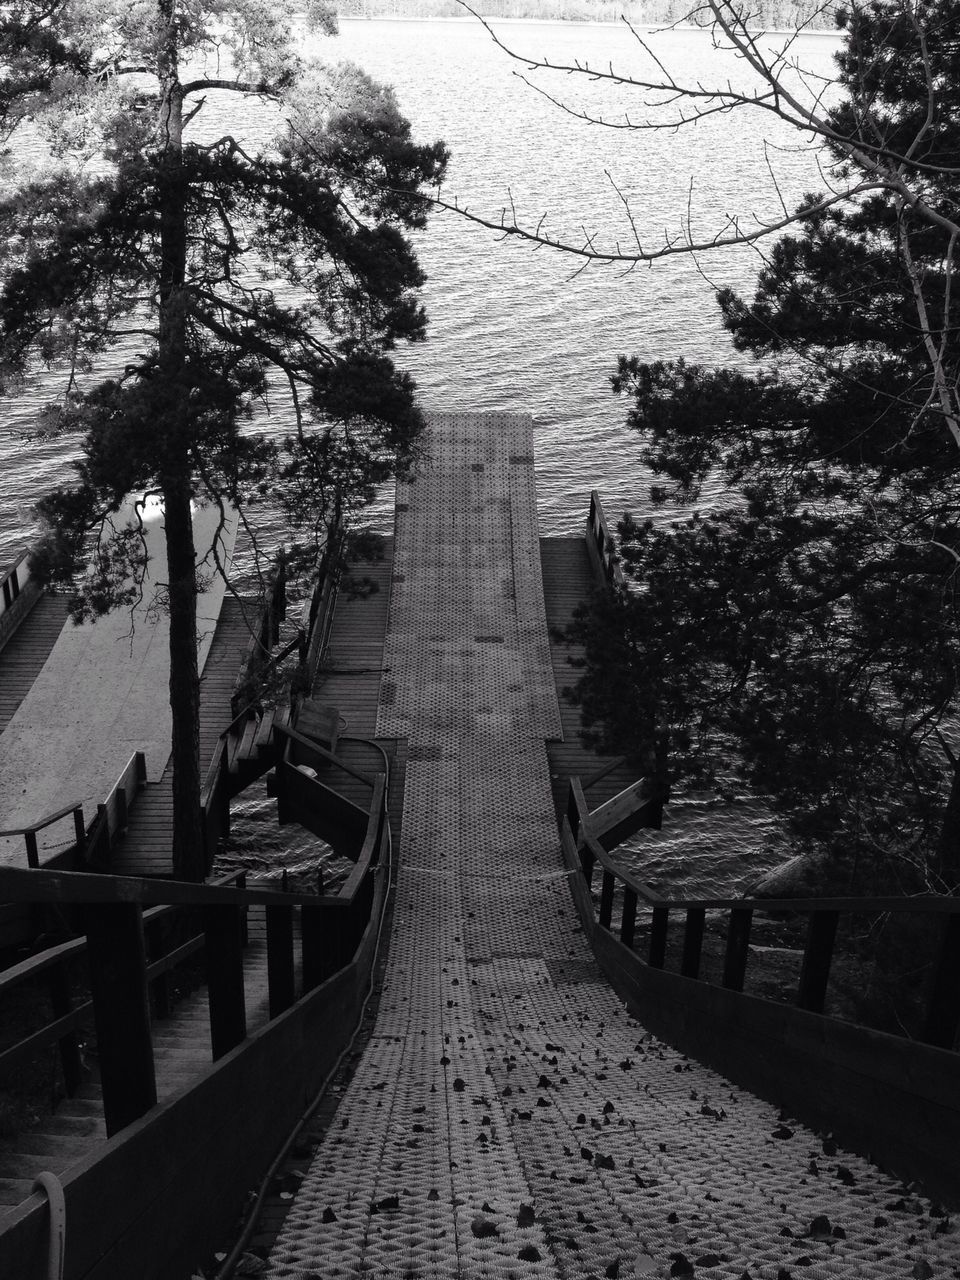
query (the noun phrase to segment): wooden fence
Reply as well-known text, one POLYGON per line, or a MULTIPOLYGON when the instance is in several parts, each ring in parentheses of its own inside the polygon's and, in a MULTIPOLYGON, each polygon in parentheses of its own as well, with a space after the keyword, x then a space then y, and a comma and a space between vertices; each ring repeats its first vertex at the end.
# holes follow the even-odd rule
MULTIPOLYGON (((345 1049, 364 1003, 389 882, 390 839, 384 774, 368 816, 369 833, 353 873, 338 895, 309 895, 242 887, 0 868, 0 894, 7 901, 75 903, 83 913, 86 937, 26 962, 0 977, 0 1000, 18 982, 48 983, 53 1016, 44 1028, 0 1054, 1 1072, 54 1045, 59 1046, 65 1083, 78 1081, 77 1032, 90 1020, 95 1025, 109 1139, 98 1152, 63 1176, 68 1236, 66 1280, 157 1280, 185 1272, 229 1232, 246 1194, 345 1049), (211 1028, 211 1065, 196 1083, 157 1107, 149 1017, 164 1013, 164 983, 173 967, 202 950, 205 959, 211 1028), (265 908, 269 1022, 247 1037, 243 987, 244 914, 254 905, 265 908), (200 930, 165 948, 160 929, 186 908, 200 930), (82 959, 89 971, 90 998, 73 1004, 67 966, 82 959), (297 933, 301 940, 299 966, 294 955, 297 933)), ((47 1202, 37 1193, 6 1216, 0 1238, 0 1274, 40 1280, 47 1276, 47 1202)))
POLYGON ((662 896, 620 867, 592 833, 580 781, 573 779, 561 832, 577 908, 605 973, 645 1025, 671 1043, 721 1071, 736 1082, 795 1111, 804 1121, 832 1129, 844 1142, 888 1164, 903 1176, 924 1180, 935 1196, 960 1206, 960 1109, 958 1035, 960 1028, 960 898, 927 895, 908 898, 710 899, 681 900, 662 896), (918 920, 933 947, 920 1033, 912 1040, 824 1015, 838 928, 845 919, 882 916, 918 920), (790 1004, 745 994, 753 919, 761 913, 806 922, 799 978, 790 1004), (707 919, 723 939, 722 961, 711 982, 703 979, 702 966, 707 919), (599 872, 599 904, 594 903, 593 886, 599 872), (668 947, 679 924, 678 946, 668 947), (668 950, 678 958, 668 967, 668 950))

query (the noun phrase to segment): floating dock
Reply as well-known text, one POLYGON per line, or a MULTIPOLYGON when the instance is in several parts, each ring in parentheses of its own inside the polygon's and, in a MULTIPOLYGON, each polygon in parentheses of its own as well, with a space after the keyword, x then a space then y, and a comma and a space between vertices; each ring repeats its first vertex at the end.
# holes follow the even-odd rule
MULTIPOLYGON (((379 582, 375 596, 340 600, 312 699, 337 707, 342 737, 370 738, 392 763, 390 798, 398 844, 370 873, 392 905, 380 947, 377 1011, 342 1092, 302 1139, 255 1243, 271 1280, 460 1280, 722 1277, 735 1280, 955 1278, 960 1272, 960 1234, 943 1208, 743 1085, 764 1075, 766 1096, 807 1099, 811 1115, 848 1115, 866 1150, 871 1113, 897 1156, 916 1145, 941 1188, 959 1188, 947 1136, 958 1126, 957 1053, 835 1024, 810 1009, 789 1009, 742 994, 747 933, 733 903, 723 987, 696 981, 705 910, 687 909, 682 973, 646 968, 632 948, 633 920, 624 900, 613 937, 613 874, 606 865, 598 918, 582 858, 604 852, 587 830, 591 813, 568 809, 571 777, 592 778, 591 812, 635 780, 620 761, 598 759, 578 742, 576 712, 562 696, 574 674, 548 628, 565 622, 595 581, 589 539, 538 539, 532 421, 512 414, 431 415, 425 453, 411 481, 398 485, 396 528, 382 560, 357 571, 379 582), (711 1061, 738 1063, 740 1084, 695 1060, 691 1042, 711 1061), (609 976, 629 992, 631 1013, 614 991, 609 976), (669 1023, 678 1032, 678 1049, 660 1029, 669 1023)), ((94 1135, 147 1202, 126 1214, 117 1264, 82 1261, 68 1277, 122 1280, 134 1274, 174 1280, 154 1256, 170 1233, 204 1238, 195 1185, 226 1186, 245 1141, 220 1115, 218 1146, 184 1157, 180 1218, 168 1220, 179 1174, 154 1185, 160 1138, 145 1156, 152 1127, 185 1136, 178 1115, 189 1112, 202 1144, 202 1115, 187 1093, 110 1138, 94 1135)), ((250 1114, 249 1097, 264 1100, 249 1123, 264 1146, 271 1106, 296 1115, 300 1096, 283 1084, 299 1049, 317 1056, 313 1077, 326 1072, 332 1011, 345 1006, 339 977, 307 976, 294 1002, 291 932, 285 943, 290 990, 265 1029, 224 1038, 201 1082, 209 1113, 250 1114), (256 1054, 262 1060, 242 1094, 237 1079, 256 1054)), ((83 1166, 61 1170, 69 1205, 107 1199, 90 1151, 83 1166)), ((28 1241, 39 1257, 40 1208, 25 1201, 0 1228, 0 1243, 28 1241)), ((279 793, 288 807, 315 786, 290 757, 279 793)), ((77 1217, 75 1258, 94 1258, 93 1229, 77 1217)), ((333 758, 294 730, 279 734, 319 763, 333 758)), ((361 944, 371 954, 379 925, 372 915, 361 944)), ((663 927, 671 904, 655 899, 663 927)))

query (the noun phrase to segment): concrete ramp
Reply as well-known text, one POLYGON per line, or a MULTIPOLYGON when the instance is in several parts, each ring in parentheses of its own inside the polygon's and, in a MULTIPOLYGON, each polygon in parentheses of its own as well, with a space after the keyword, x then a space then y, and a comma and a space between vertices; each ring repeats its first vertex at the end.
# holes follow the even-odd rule
MULTIPOLYGON (((149 498, 142 510, 149 559, 141 602, 135 608, 118 610, 93 623, 66 624, 32 688, 0 736, 0 830, 29 825, 70 802, 81 801, 88 823, 135 750, 145 751, 148 779, 159 779, 170 756, 171 720, 168 699, 169 661, 169 620, 157 599, 158 586, 166 579, 162 505, 149 498)), ((225 586, 215 568, 212 551, 216 540, 220 562, 230 566, 237 525, 235 512, 221 531, 219 510, 208 506, 195 511, 194 528, 200 572, 205 586, 198 603, 198 659, 202 670, 214 635, 225 586)), ((41 860, 73 841, 73 824, 69 818, 39 834, 41 860)), ((23 839, 0 839, 0 864, 24 865, 23 839)), ((134 500, 116 522, 130 522, 134 500)))

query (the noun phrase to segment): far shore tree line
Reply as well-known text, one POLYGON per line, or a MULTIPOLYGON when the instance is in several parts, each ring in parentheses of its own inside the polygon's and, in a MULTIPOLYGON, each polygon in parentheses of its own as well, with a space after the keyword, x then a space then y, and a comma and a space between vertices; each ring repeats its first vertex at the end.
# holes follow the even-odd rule
MULTIPOLYGON (((476 12, 490 19, 616 23, 623 19, 640 26, 665 26, 688 23, 702 24, 688 0, 572 0, 478 0, 469 6, 476 12)), ((466 18, 470 16, 459 0, 341 0, 337 12, 344 18, 384 18, 407 19, 466 18)), ((759 29, 794 30, 801 26, 811 30, 834 30, 833 12, 807 0, 761 0, 750 9, 750 26, 759 29)))

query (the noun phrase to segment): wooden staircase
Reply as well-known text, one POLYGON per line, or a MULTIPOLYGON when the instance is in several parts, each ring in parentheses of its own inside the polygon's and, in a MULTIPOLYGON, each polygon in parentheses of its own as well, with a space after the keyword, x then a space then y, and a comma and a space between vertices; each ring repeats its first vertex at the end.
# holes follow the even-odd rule
MULTIPOLYGON (((47 1113, 38 1117, 35 1125, 7 1139, 0 1139, 0 1210, 20 1204, 32 1193, 34 1179, 45 1170, 60 1176, 76 1164, 96 1154, 107 1138, 98 1060, 91 1032, 89 1046, 82 1051, 82 1081, 73 1096, 60 1098, 47 1113)), ((175 1096, 194 1084, 211 1065, 211 1032, 207 989, 203 984, 177 1002, 166 1017, 158 1016, 156 999, 151 1024, 158 1104, 175 1096)), ((247 944, 244 950, 244 996, 248 1033, 265 1024, 268 1016, 268 981, 265 914, 263 906, 253 906, 247 912, 247 944)))

